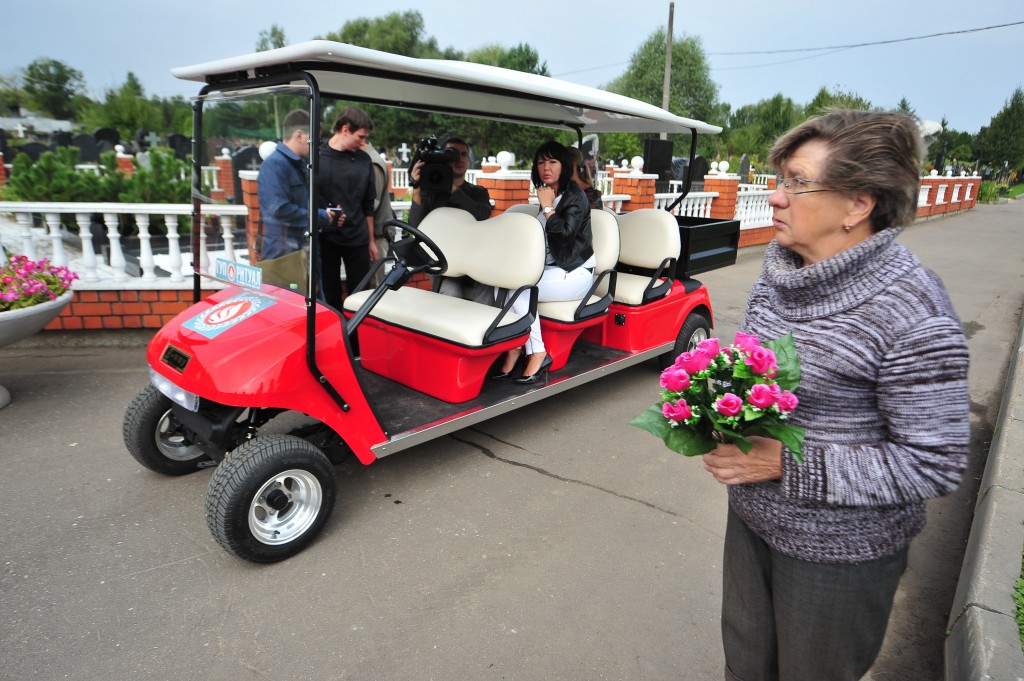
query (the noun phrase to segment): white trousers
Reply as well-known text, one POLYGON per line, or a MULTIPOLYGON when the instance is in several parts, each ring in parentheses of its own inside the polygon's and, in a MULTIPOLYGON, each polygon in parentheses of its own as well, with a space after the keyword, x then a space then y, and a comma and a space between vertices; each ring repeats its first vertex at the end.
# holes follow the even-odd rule
MULTIPOLYGON (((586 294, 593 282, 593 273, 582 266, 568 272, 557 266, 546 266, 538 284, 538 302, 547 302, 565 301, 580 299, 586 294)), ((540 317, 538 313, 531 326, 530 338, 525 345, 527 355, 546 351, 541 335, 540 317)), ((520 315, 525 315, 529 309, 528 297, 520 295, 513 304, 511 310, 520 315)))

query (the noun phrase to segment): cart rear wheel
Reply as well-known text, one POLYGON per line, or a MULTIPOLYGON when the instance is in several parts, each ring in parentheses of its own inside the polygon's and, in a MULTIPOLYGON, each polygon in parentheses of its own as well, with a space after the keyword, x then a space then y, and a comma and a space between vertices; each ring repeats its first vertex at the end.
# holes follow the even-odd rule
POLYGON ((257 563, 267 563, 282 560, 301 551, 313 540, 331 514, 336 496, 336 480, 333 468, 325 455, 313 445, 299 438, 286 435, 269 435, 246 442, 229 454, 214 473, 207 492, 205 510, 208 527, 219 545, 232 555, 257 563))
POLYGON ((171 410, 171 401, 150 384, 138 393, 126 409, 122 429, 124 442, 129 452, 140 464, 155 472, 172 476, 183 475, 197 470, 210 460, 201 448, 193 443, 184 429, 171 410))
POLYGON ((672 365, 680 354, 694 350, 700 343, 710 337, 710 323, 702 314, 692 313, 687 317, 678 334, 672 351, 659 357, 660 369, 672 365))

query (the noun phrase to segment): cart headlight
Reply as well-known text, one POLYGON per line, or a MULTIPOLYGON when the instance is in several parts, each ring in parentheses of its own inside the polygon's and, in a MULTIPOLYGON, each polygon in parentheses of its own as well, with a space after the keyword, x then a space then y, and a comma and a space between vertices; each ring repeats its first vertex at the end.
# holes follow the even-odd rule
POLYGON ((151 384, 170 400, 190 411, 197 413, 200 399, 198 395, 182 389, 150 367, 149 372, 151 384))

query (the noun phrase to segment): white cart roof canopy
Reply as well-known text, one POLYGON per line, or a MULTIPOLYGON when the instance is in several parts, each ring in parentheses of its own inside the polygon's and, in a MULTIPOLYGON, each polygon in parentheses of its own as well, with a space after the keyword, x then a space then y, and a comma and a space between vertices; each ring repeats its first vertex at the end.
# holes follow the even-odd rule
POLYGON ((318 40, 170 70, 176 78, 207 83, 235 81, 289 71, 305 71, 315 78, 322 96, 334 98, 558 128, 579 127, 588 132, 677 133, 720 133, 721 127, 678 116, 650 104, 602 90, 547 77, 467 62, 410 58, 331 41, 318 40))

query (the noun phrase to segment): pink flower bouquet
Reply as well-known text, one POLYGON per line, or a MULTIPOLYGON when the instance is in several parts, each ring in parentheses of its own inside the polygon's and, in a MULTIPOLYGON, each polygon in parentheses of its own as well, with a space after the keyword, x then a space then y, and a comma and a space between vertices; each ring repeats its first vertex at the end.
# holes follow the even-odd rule
POLYGON ((760 342, 756 336, 738 333, 733 343, 724 348, 716 338, 705 340, 694 351, 682 353, 661 375, 662 398, 630 423, 661 438, 670 450, 688 456, 697 456, 712 450, 721 442, 732 442, 746 453, 753 447, 749 436, 762 436, 779 440, 801 461, 804 430, 785 423, 799 403, 793 392, 798 387, 801 375, 798 357, 791 333, 774 341, 760 342))

